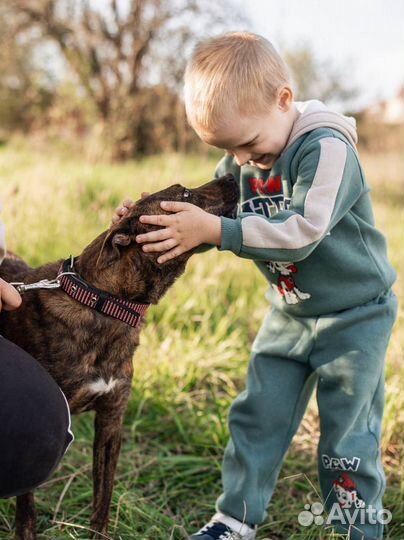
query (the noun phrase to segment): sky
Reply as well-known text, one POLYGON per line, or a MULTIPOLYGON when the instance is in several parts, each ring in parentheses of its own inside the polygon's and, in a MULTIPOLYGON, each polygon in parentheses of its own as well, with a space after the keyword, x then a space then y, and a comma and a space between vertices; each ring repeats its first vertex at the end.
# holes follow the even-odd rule
MULTIPOLYGON (((230 4, 250 21, 252 30, 269 39, 279 50, 297 47, 303 43, 309 45, 318 59, 331 63, 339 71, 345 72, 348 80, 347 88, 354 86, 358 91, 357 99, 349 102, 349 111, 359 110, 371 104, 394 96, 404 84, 404 0, 228 0, 230 4)), ((110 0, 90 0, 92 4, 102 10, 109 4, 110 0)), ((124 12, 128 8, 129 0, 118 0, 118 5, 124 12)), ((172 2, 176 0, 164 0, 164 2, 172 2)), ((346 104, 341 106, 342 111, 346 104)))
POLYGON ((346 68, 346 77, 358 87, 359 93, 354 108, 359 109, 373 102, 394 96, 400 87, 404 85, 404 0, 242 0, 238 0, 242 13, 249 17, 252 23, 253 30, 267 38, 279 49, 283 46, 288 48, 303 42, 310 44, 317 58, 328 60, 342 69, 346 68))

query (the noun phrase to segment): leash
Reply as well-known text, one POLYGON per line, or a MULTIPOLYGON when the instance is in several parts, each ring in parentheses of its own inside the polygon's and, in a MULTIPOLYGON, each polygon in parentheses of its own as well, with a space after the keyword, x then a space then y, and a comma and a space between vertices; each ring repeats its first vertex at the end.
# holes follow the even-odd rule
POLYGON ((20 294, 30 290, 47 289, 62 289, 66 294, 80 303, 105 315, 110 316, 135 328, 139 326, 150 304, 144 304, 132 302, 113 295, 105 291, 95 288, 85 281, 74 269, 75 258, 71 257, 63 262, 55 279, 44 279, 34 283, 26 284, 22 282, 9 283, 14 286, 20 294))

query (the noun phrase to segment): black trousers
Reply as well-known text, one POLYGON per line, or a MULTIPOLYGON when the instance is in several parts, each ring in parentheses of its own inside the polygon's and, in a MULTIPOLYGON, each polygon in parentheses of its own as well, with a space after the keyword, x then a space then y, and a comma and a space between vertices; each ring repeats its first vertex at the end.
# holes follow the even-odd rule
POLYGON ((73 435, 70 429, 70 414, 65 397, 56 383, 44 368, 33 358, 19 347, 0 336, 0 498, 15 496, 31 490, 45 481, 54 470, 73 439, 73 435))

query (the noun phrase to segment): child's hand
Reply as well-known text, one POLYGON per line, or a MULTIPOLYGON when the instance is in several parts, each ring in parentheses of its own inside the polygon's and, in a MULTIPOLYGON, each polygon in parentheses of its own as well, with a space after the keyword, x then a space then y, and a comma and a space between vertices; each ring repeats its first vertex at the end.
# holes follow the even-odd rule
MULTIPOLYGON (((135 204, 135 202, 131 200, 127 199, 122 202, 122 205, 117 208, 116 207, 115 213, 112 218, 112 223, 114 224, 118 223, 121 219, 127 215, 129 211, 135 204)), ((150 193, 146 192, 142 192, 141 194, 141 198, 144 198, 150 195, 150 193)))
POLYGON ((140 243, 147 242, 153 242, 155 243, 143 245, 143 250, 148 252, 155 251, 167 251, 157 259, 158 263, 163 263, 178 256, 187 251, 201 244, 206 243, 216 245, 220 245, 221 239, 221 221, 219 217, 206 212, 193 204, 173 201, 166 201, 161 203, 161 208, 165 210, 174 213, 169 215, 144 215, 139 218, 141 222, 161 226, 162 228, 156 231, 136 236, 136 241, 140 243))
POLYGON ((22 304, 22 299, 15 287, 11 285, 2 279, 0 277, 0 312, 3 308, 6 311, 10 311, 18 308, 22 304))

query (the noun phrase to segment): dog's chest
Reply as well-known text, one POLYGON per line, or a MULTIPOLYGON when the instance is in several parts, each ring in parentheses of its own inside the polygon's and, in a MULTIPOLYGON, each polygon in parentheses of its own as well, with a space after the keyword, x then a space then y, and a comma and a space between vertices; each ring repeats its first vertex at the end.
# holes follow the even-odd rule
POLYGON ((111 392, 115 389, 123 382, 122 379, 110 377, 107 382, 101 375, 100 377, 88 383, 85 387, 89 394, 97 396, 107 394, 111 392))
POLYGON ((133 340, 127 338, 114 340, 111 335, 105 334, 104 339, 100 337, 94 341, 98 344, 93 348, 89 347, 74 359, 74 351, 69 361, 65 358, 61 361, 53 363, 50 370, 66 395, 72 413, 75 414, 97 408, 97 404, 109 402, 112 407, 119 406, 122 398, 126 398, 130 391, 133 373, 133 355, 136 345, 133 340))
POLYGON ((102 377, 94 378, 82 382, 84 383, 74 391, 69 393, 68 398, 69 406, 72 414, 76 414, 94 409, 97 403, 102 399, 108 399, 112 402, 119 398, 119 390, 123 390, 127 388, 127 380, 118 378, 119 377, 114 378, 110 377, 107 381, 102 377))
POLYGON ((120 402, 122 396, 126 396, 131 386, 132 370, 130 365, 126 371, 116 369, 114 373, 104 370, 97 371, 93 370, 80 380, 72 380, 62 385, 66 394, 72 414, 76 414, 96 408, 96 404, 102 400, 106 400, 113 404, 120 402))

